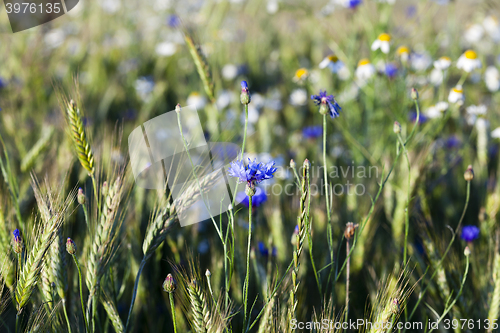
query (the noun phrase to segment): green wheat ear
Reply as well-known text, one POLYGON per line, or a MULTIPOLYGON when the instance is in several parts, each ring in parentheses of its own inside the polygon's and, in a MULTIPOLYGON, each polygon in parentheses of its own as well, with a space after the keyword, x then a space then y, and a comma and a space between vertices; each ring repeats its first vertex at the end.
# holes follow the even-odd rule
POLYGON ((215 102, 214 86, 213 77, 210 68, 206 59, 202 52, 200 46, 196 45, 192 37, 186 33, 185 36, 185 40, 196 67, 198 73, 202 81, 204 89, 211 102, 215 102))
POLYGON ((81 165, 87 170, 91 176, 94 172, 94 157, 90 145, 87 140, 82 120, 80 116, 79 110, 77 109, 76 104, 72 99, 71 101, 67 103, 67 112, 70 126, 71 130, 71 135, 76 148, 81 165))

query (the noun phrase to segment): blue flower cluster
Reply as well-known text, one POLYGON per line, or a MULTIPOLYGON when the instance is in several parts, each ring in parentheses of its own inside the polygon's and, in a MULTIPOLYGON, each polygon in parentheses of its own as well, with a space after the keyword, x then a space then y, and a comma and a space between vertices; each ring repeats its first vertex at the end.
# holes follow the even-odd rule
POLYGON ((480 231, 480 229, 479 228, 475 226, 470 225, 468 226, 464 226, 462 229, 461 238, 467 242, 471 242, 475 240, 479 237, 480 231))
POLYGON ((302 129, 302 133, 303 137, 310 139, 312 139, 320 137, 323 133, 323 129, 321 125, 317 125, 319 126, 309 126, 302 129))
POLYGON ((248 158, 248 165, 245 165, 243 161, 239 160, 232 162, 228 170, 230 176, 238 178, 240 183, 247 183, 250 187, 263 181, 264 180, 273 178, 274 172, 278 169, 274 167, 275 162, 273 161, 266 164, 261 163, 257 163, 256 159, 252 161, 248 158))

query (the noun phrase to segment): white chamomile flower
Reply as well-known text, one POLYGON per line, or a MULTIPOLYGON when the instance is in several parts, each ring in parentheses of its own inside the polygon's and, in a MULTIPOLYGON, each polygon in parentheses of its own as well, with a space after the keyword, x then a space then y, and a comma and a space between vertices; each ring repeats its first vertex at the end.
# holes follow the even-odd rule
POLYGON ((375 73, 376 72, 375 68, 370 62, 368 59, 361 59, 358 63, 358 65, 355 74, 357 79, 361 81, 365 81, 372 77, 375 73))
POLYGON ((439 69, 435 68, 431 71, 429 78, 430 81, 433 85, 438 86, 442 84, 444 77, 443 71, 439 69))
POLYGON ((389 34, 385 33, 381 33, 378 37, 372 44, 371 46, 371 50, 374 51, 378 49, 380 49, 383 53, 388 54, 390 50, 390 42, 391 38, 389 34))
POLYGON ((330 69, 332 73, 338 73, 343 66, 344 68, 344 66, 343 62, 339 60, 337 56, 332 54, 324 58, 320 63, 318 67, 321 69, 323 69, 327 67, 330 69))
POLYGON ((434 67, 435 68, 441 70, 445 70, 449 68, 451 64, 451 60, 449 57, 445 56, 441 57, 433 63, 434 67))
POLYGON ((222 76, 225 80, 229 81, 232 80, 237 77, 238 73, 238 69, 236 65, 232 64, 227 64, 223 66, 222 71, 222 76))
POLYGON ((482 25, 478 24, 473 24, 467 28, 463 36, 466 42, 470 44, 472 44, 476 43, 482 39, 484 33, 484 29, 482 25))
POLYGON ((437 109, 435 105, 432 105, 423 112, 426 117, 430 119, 440 118, 442 116, 442 112, 441 111, 437 109))
POLYGON ((207 102, 206 97, 202 95, 201 95, 197 92, 193 92, 188 96, 187 101, 186 101, 188 106, 192 106, 196 108, 198 110, 200 110, 204 108, 207 102))
POLYGON ((494 92, 499 90, 500 88, 500 74, 499 70, 495 67, 494 66, 490 66, 486 68, 484 80, 485 80, 486 87, 487 87, 489 91, 494 92))
POLYGON ((493 16, 487 16, 483 21, 483 26, 485 30, 491 38, 495 41, 500 41, 500 24, 497 18, 493 16))
POLYGON ((430 55, 426 52, 424 51, 420 51, 422 52, 412 53, 410 57, 411 66, 414 70, 419 71, 423 71, 427 69, 432 63, 432 59, 430 55))
POLYGON ((484 105, 471 105, 466 108, 466 110, 467 114, 472 115, 477 115, 475 116, 481 115, 485 115, 487 111, 487 107, 484 105))
POLYGON ((437 109, 442 112, 446 111, 448 109, 449 105, 448 103, 444 101, 441 101, 437 103, 436 106, 437 109))
POLYGON ((461 85, 457 85, 456 87, 452 88, 449 94, 448 99, 449 103, 461 105, 463 105, 464 101, 465 101, 465 97, 463 93, 463 89, 461 85))
POLYGON ((498 127, 491 132, 491 137, 493 138, 500 139, 500 127, 498 127))
POLYGON ((306 90, 304 89, 299 88, 292 91, 292 92, 289 99, 291 104, 295 106, 301 106, 306 104, 308 99, 308 96, 306 90))
POLYGON ((293 81, 298 83, 303 82, 307 79, 309 75, 309 71, 308 70, 304 68, 299 68, 295 73, 294 78, 293 76, 293 81))
POLYGON ((177 45, 172 42, 167 41, 159 43, 155 46, 155 51, 157 55, 163 57, 167 57, 171 56, 176 53, 177 49, 177 45))
POLYGON ((482 63, 481 62, 478 58, 478 56, 476 52, 472 50, 468 50, 462 54, 459 58, 457 62, 457 68, 461 69, 468 73, 475 69, 481 68, 482 67, 482 63))
POLYGON ((400 58, 403 63, 405 63, 407 62, 409 58, 410 52, 409 48, 405 46, 400 46, 396 51, 396 55, 400 58))

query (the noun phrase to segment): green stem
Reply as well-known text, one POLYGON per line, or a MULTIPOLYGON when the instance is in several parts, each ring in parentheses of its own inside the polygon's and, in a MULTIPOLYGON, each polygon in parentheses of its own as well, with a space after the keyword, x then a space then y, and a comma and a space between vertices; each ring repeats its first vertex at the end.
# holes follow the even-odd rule
POLYGON ((72 331, 71 332, 71 327, 68 316, 66 307, 66 303, 65 299, 62 300, 63 304, 64 305, 62 305, 65 318, 65 319, 67 323, 68 328, 68 332, 71 333, 72 331))
POLYGON ((87 208, 85 204, 82 204, 82 208, 84 213, 85 223, 86 221, 87 228, 90 228, 89 220, 88 215, 87 208))
POLYGON ((334 259, 333 258, 333 242, 332 229, 330 211, 330 207, 329 190, 327 172, 326 149, 326 142, 327 128, 326 113, 323 117, 323 147, 324 177, 326 200, 326 210, 328 225, 327 235, 327 239, 330 256, 330 261, 333 263, 334 259))
POLYGON ((169 293, 169 297, 171 308, 173 324, 174 329, 174 333, 177 333, 176 319, 175 310, 174 302, 174 298, 172 293, 169 293))
POLYGON ((410 187, 411 179, 411 166, 408 154, 408 152, 404 144, 401 134, 399 132, 398 137, 399 141, 402 147, 407 162, 408 168, 407 200, 405 212, 405 230, 404 253, 404 257, 403 264, 406 265, 407 259, 407 243, 409 224, 409 207, 411 191, 410 187))
POLYGON ((464 83, 468 75, 468 73, 464 71, 458 83, 456 84, 462 86, 464 83))
POLYGON ((140 276, 143 270, 147 260, 146 256, 145 255, 141 261, 138 272, 136 276, 132 297, 132 298, 129 310, 126 324, 124 332, 125 333, 127 332, 129 326, 132 313, 136 297, 139 284, 140 276))
POLYGON ((83 300, 82 277, 80 266, 77 258, 73 253, 72 256, 77 267, 79 278, 79 287, 81 304, 83 317, 86 329, 86 332, 90 332, 89 329, 88 324, 85 313, 85 309, 83 300))
POLYGON ((252 224, 252 196, 248 196, 249 202, 249 216, 248 237, 247 254, 246 269, 246 273, 244 285, 244 317, 243 332, 245 332, 246 325, 247 321, 247 310, 248 306, 247 303, 248 295, 249 273, 250 254, 251 242, 252 228, 251 230, 252 224))

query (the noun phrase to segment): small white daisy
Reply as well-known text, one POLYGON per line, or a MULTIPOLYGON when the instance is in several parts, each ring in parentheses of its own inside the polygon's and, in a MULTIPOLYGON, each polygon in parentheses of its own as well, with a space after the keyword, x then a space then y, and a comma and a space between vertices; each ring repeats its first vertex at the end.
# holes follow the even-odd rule
POLYGON ((344 66, 343 62, 338 59, 338 57, 332 54, 324 58, 320 63, 318 67, 321 69, 323 69, 327 67, 330 69, 332 73, 338 73, 344 66))
POLYGON ((430 81, 433 85, 438 86, 442 84, 444 77, 443 71, 439 69, 435 68, 431 71, 429 78, 430 81))
POLYGON ((467 114, 472 115, 485 115, 487 111, 487 107, 484 105, 471 105, 466 108, 466 110, 467 114))
POLYGON ((405 63, 407 62, 409 58, 410 52, 409 48, 405 46, 400 46, 396 51, 396 55, 400 58, 403 63, 405 63))
POLYGON ((487 16, 483 21, 483 26, 485 30, 491 38, 495 41, 500 41, 500 26, 499 22, 497 18, 493 16, 487 16))
POLYGON ((491 137, 493 138, 500 139, 500 127, 498 127, 491 132, 491 137))
POLYGON ((299 88, 292 91, 292 92, 289 99, 291 104, 295 106, 301 106, 306 104, 308 99, 308 96, 306 90, 304 89, 299 88))
POLYGON ((378 37, 372 44, 371 46, 371 50, 374 51, 378 49, 380 49, 383 53, 388 54, 390 50, 390 42, 391 38, 389 34, 385 33, 381 33, 378 37))
POLYGON ((445 56, 441 57, 433 63, 434 67, 437 69, 441 70, 445 70, 449 68, 451 64, 451 60, 449 57, 445 56))
POLYGON ((485 78, 484 76, 485 83, 489 91, 494 92, 499 90, 500 88, 500 73, 497 68, 493 66, 490 66, 486 68, 485 73, 485 78))
POLYGON ((362 81, 366 81, 374 75, 376 71, 374 66, 372 65, 368 59, 361 59, 358 63, 358 65, 355 74, 357 79, 362 81))
POLYGON ((412 53, 410 57, 411 66, 414 70, 419 71, 423 71, 427 69, 432 63, 432 58, 427 52, 423 51, 416 53, 412 53))
POLYGON ((463 37, 469 44, 473 44, 478 42, 479 41, 480 41, 484 34, 484 27, 479 24, 474 24, 470 26, 469 26, 464 33, 463 37))
POLYGON ((202 95, 201 95, 197 92, 193 92, 188 96, 187 101, 186 101, 188 106, 192 106, 196 108, 198 110, 200 110, 204 108, 207 102, 206 97, 202 95))
POLYGON ((475 69, 481 68, 482 64, 480 60, 479 60, 476 52, 472 50, 468 50, 462 54, 459 58, 457 62, 457 68, 462 69, 466 72, 468 73, 475 69))
POLYGON ((459 105, 463 105, 464 101, 465 101, 465 97, 463 93, 463 89, 461 85, 457 85, 456 87, 452 88, 449 94, 448 99, 449 103, 455 104, 455 103, 459 105))
POLYGON ((230 81, 234 79, 238 74, 238 69, 236 65, 232 64, 227 64, 223 66, 222 71, 222 76, 225 80, 230 81))
POLYGON ((441 111, 437 109, 435 105, 432 105, 423 112, 426 117, 430 119, 433 119, 442 117, 442 113, 441 111))

